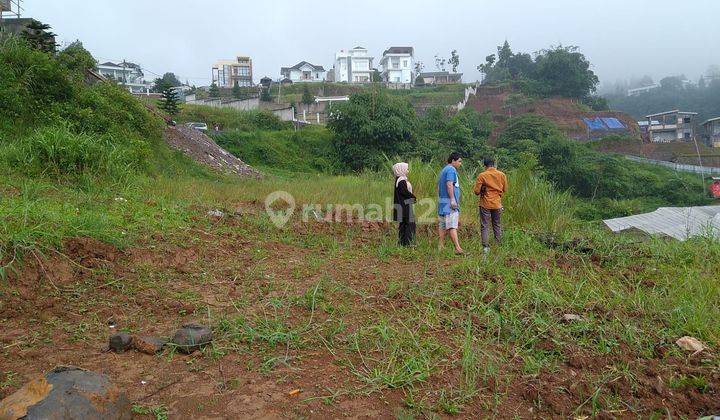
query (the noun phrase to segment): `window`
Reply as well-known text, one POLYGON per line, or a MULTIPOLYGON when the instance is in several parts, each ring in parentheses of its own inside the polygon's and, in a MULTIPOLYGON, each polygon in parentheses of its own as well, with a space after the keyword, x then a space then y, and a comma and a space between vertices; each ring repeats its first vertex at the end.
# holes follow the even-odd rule
POLYGON ((684 134, 684 138, 686 139, 690 139, 691 137, 691 133, 689 132, 685 132, 684 134))
POLYGON ((691 120, 691 118, 689 117, 684 117, 683 119, 683 123, 686 124, 690 124, 691 120))
POLYGON ((403 60, 403 68, 408 68, 408 62, 407 60, 403 60))

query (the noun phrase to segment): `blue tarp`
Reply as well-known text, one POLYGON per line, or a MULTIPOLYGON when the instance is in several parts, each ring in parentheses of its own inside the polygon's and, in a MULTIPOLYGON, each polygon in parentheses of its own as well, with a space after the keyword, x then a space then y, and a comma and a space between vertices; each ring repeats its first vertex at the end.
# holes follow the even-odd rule
POLYGON ((606 126, 610 129, 624 129, 626 128, 624 124, 616 118, 602 118, 602 120, 606 126))
POLYGON ((591 119, 587 118, 583 118, 583 120, 590 130, 593 131, 599 130, 606 131, 607 129, 600 118, 591 119))

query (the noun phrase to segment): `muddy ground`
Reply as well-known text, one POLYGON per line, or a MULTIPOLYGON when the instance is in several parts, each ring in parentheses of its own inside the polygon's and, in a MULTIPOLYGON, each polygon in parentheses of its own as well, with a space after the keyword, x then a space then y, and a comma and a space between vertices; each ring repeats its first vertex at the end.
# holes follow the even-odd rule
MULTIPOLYGON (((173 418, 393 418, 414 412, 408 401, 409 387, 371 387, 350 367, 363 364, 342 339, 379 314, 394 317, 410 305, 401 294, 388 293, 389 280, 409 287, 427 277, 434 278, 454 264, 452 258, 422 265, 393 256, 360 258, 356 255, 394 232, 384 225, 314 223, 294 226, 286 238, 271 236, 249 208, 243 216, 218 218, 205 223, 201 214, 196 228, 187 231, 149 236, 124 251, 90 238, 68 238, 60 251, 30 252, 5 281, 7 286, 0 309, 0 399, 12 393, 32 377, 57 365, 74 365, 107 374, 139 408, 161 407, 173 418), (217 340, 203 351, 187 356, 168 350, 157 357, 132 351, 121 354, 105 351, 108 336, 117 331, 168 336, 185 321, 196 321, 213 326, 217 340), (284 319, 290 327, 310 326, 308 337, 292 341, 272 337, 232 340, 230 332, 239 320, 271 320, 276 313, 288 314, 284 319), (306 303, 308 294, 323 277, 337 280, 336 293, 326 292, 324 310, 306 303), (344 334, 325 336, 334 308, 343 307, 344 334), (334 237, 342 240, 341 251, 333 250, 334 237)), ((693 358, 667 356, 672 343, 658 344, 653 355, 642 355, 621 348, 606 356, 550 341, 540 343, 537 350, 555 354, 560 363, 535 375, 523 374, 520 364, 510 353, 500 375, 481 384, 475 397, 464 402, 456 418, 579 417, 631 418, 667 415, 693 417, 709 413, 720 413, 720 372, 700 356, 693 358), (705 377, 708 387, 669 387, 669 379, 679 374, 705 377), (621 401, 614 410, 596 409, 595 395, 616 395, 621 401), (625 367, 628 375, 607 375, 609 365, 625 367)), ((429 377, 414 384, 429 406, 414 413, 420 417, 453 417, 436 405, 440 390, 456 386, 458 366, 450 360, 429 377)), ((566 259, 554 267, 561 270, 571 268, 574 260, 566 259)), ((447 310, 462 303, 450 301, 447 310)), ((491 277, 477 282, 495 282, 491 277)), ((438 340, 448 339, 438 332, 438 340)))

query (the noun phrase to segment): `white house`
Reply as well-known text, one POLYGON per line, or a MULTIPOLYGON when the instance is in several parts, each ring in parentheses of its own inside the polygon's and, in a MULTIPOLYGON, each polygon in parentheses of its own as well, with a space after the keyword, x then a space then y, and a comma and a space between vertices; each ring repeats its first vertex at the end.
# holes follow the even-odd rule
POLYGON ((288 79, 294 83, 299 82, 323 82, 326 78, 326 71, 323 66, 314 65, 305 61, 301 61, 301 62, 291 67, 281 67, 281 75, 283 78, 288 79))
POLYGON ((391 47, 384 51, 380 64, 382 68, 381 77, 384 82, 398 84, 412 84, 414 81, 414 51, 413 47, 391 47))
POLYGON ((144 81, 144 74, 138 64, 124 61, 119 63, 106 62, 97 65, 97 71, 104 77, 113 79, 133 93, 148 93, 152 87, 152 83, 144 81))
POLYGON ((348 51, 342 50, 335 55, 334 70, 334 82, 361 83, 368 83, 372 82, 372 74, 373 70, 372 63, 374 57, 368 55, 368 49, 358 46, 348 51))

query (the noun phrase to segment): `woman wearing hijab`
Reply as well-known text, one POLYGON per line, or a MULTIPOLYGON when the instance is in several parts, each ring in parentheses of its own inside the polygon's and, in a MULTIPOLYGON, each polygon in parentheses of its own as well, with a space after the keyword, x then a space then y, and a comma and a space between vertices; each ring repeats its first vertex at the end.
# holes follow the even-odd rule
POLYGON ((410 168, 406 162, 397 163, 392 167, 395 177, 393 220, 399 222, 399 241, 401 246, 410 246, 414 241, 416 227, 413 209, 413 204, 416 199, 412 192, 412 186, 407 177, 410 168))

